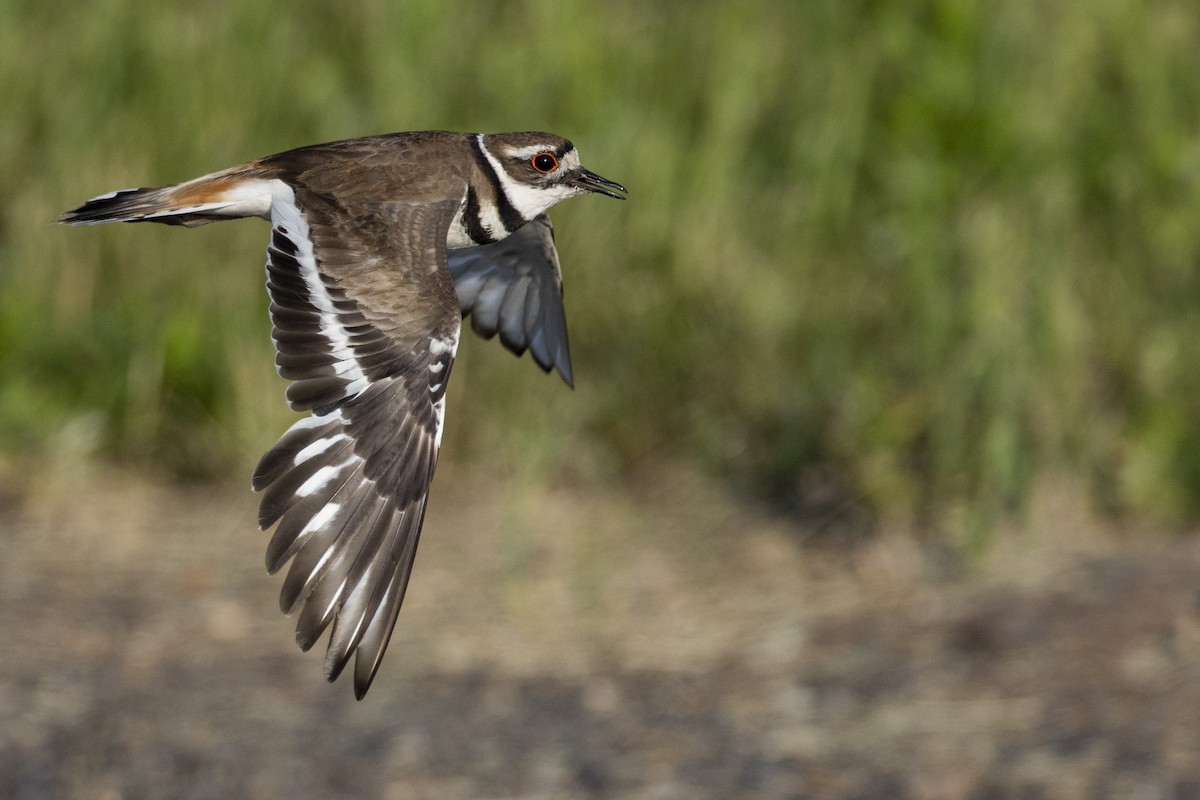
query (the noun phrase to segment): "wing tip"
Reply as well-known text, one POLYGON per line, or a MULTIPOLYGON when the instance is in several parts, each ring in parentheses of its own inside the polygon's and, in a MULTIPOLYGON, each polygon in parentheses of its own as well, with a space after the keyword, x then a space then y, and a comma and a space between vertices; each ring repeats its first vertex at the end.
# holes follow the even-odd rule
POLYGON ((568 357, 556 362, 554 366, 556 370, 566 385, 570 390, 574 391, 575 387, 572 368, 568 357))
POLYGON ((368 660, 360 650, 356 658, 353 687, 356 701, 362 701, 365 697, 371 686, 377 673, 382 660, 382 652, 368 660))

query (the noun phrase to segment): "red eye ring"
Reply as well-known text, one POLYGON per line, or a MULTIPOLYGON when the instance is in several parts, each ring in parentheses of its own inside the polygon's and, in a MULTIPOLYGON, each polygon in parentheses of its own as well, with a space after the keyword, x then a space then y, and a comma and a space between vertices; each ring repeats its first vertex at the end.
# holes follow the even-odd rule
POLYGON ((552 172, 558 168, 559 164, 557 158, 551 152, 542 152, 534 156, 530 162, 531 166, 537 171, 544 174, 552 172))

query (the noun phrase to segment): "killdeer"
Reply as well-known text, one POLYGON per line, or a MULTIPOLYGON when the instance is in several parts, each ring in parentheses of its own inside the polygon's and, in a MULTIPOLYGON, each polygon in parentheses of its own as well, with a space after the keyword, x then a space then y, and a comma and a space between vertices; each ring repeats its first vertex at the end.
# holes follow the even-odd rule
POLYGON ((261 217, 272 221, 266 268, 277 372, 291 382, 285 395, 292 410, 307 411, 260 460, 251 484, 260 493, 259 528, 277 525, 267 548, 266 567, 272 575, 291 560, 279 601, 284 613, 298 612, 296 642, 307 651, 332 623, 324 666, 327 680, 335 680, 355 653, 354 694, 362 700, 378 669, 397 618, 411 572, 442 435, 445 394, 465 316, 480 336, 494 336, 518 356, 527 350, 545 371, 556 369, 569 386, 572 382, 560 275, 548 209, 564 199, 589 192, 623 199, 625 188, 583 168, 572 143, 549 133, 469 134, 435 131, 391 134, 302 147, 171 186, 112 191, 63 214, 58 221, 70 225, 150 221, 191 227, 231 218, 261 217))

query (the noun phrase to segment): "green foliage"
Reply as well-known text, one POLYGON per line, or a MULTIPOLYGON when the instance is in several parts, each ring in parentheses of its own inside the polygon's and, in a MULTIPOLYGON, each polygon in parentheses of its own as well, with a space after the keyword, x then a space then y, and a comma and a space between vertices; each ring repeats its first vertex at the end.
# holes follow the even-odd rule
POLYGON ((834 475, 843 493, 884 513, 925 515, 964 505, 985 516, 1020 508, 1036 475, 1051 471, 1081 475, 1109 509, 1171 521, 1200 520, 1200 118, 1200 29, 1190 3, 1101 0, 1088 4, 982 3, 968 0, 660 3, 462 2, 87 4, 7 0, 0 12, 0 322, 0 447, 39 454, 72 419, 100 419, 104 451, 187 474, 218 474, 265 448, 288 420, 271 366, 260 267, 264 227, 249 221, 187 231, 147 226, 64 230, 48 224, 60 210, 110 188, 173 182, 299 144, 397 129, 552 130, 573 138, 590 167, 631 187, 629 203, 577 199, 556 210, 579 389, 572 394, 490 343, 468 342, 455 370, 447 458, 495 455, 546 477, 568 469, 599 476, 665 458, 694 459, 767 497, 808 503, 813 474, 834 475))

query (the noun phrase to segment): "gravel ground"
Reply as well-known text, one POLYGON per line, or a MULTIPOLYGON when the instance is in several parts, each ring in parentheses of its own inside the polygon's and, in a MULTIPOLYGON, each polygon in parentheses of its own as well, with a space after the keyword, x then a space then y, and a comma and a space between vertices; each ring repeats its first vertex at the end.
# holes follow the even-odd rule
POLYGON ((990 550, 966 566, 919 544, 919 536, 885 530, 836 550, 802 526, 743 505, 700 481, 658 475, 640 495, 576 487, 504 487, 449 466, 439 475, 408 600, 380 675, 365 702, 355 703, 348 680, 330 686, 320 677, 320 654, 298 652, 274 599, 281 580, 265 576, 253 496, 242 488, 178 488, 96 470, 0 492, 0 798, 127 798, 974 798, 1200 798, 1200 539, 1114 531, 1053 491, 1035 503, 1025 532, 999 535, 990 550))

